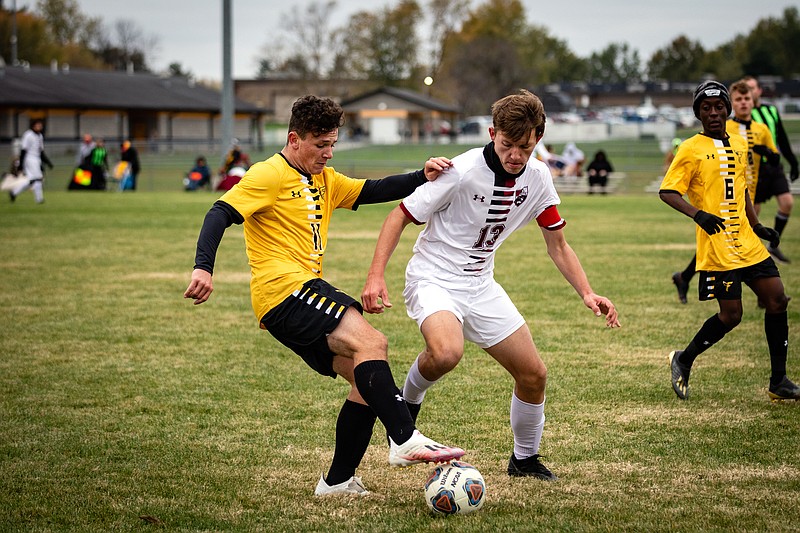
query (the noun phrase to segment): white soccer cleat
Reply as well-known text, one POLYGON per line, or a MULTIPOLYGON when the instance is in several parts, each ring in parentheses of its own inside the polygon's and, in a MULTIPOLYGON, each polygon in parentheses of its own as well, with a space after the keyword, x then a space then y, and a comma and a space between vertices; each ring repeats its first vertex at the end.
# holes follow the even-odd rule
POLYGON ((462 457, 466 453, 463 449, 456 447, 451 447, 440 444, 426 437, 417 430, 414 430, 412 437, 403 444, 398 445, 390 438, 389 462, 391 466, 397 466, 402 467, 422 463, 445 463, 462 457))
POLYGON ((315 490, 315 496, 342 495, 353 495, 364 496, 369 494, 369 492, 364 486, 360 478, 355 476, 352 477, 344 482, 330 487, 325 480, 322 474, 315 490))

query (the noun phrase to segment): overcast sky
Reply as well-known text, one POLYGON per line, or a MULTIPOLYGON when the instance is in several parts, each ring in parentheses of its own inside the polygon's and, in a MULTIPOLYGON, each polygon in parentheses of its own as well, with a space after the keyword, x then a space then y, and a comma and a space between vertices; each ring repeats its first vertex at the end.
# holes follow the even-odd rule
MULTIPOLYGON (((612 43, 626 42, 638 51, 644 63, 656 49, 664 47, 680 34, 701 42, 706 49, 713 48, 739 34, 748 34, 760 18, 773 17, 780 18, 785 8, 797 4, 790 0, 732 0, 721 2, 706 2, 695 0, 587 0, 551 1, 522 0, 529 23, 545 26, 551 35, 565 41, 574 53, 584 58, 612 43)), ((198 78, 220 80, 222 76, 221 44, 222 28, 222 0, 77 0, 84 14, 101 17, 108 26, 121 19, 134 20, 148 35, 157 36, 159 44, 150 66, 155 71, 165 70, 170 63, 177 61, 198 78)), ((254 77, 258 66, 257 58, 273 35, 278 35, 281 21, 294 5, 304 8, 311 0, 231 0, 233 14, 233 76, 238 79, 254 77)), ((331 27, 341 27, 353 13, 365 9, 371 11, 397 4, 399 0, 338 0, 331 27)), ((17 7, 35 8, 35 0, 17 0, 17 7)), ((483 4, 485 0, 472 0, 472 6, 483 4)), ((416 0, 424 7, 428 0, 416 0)))

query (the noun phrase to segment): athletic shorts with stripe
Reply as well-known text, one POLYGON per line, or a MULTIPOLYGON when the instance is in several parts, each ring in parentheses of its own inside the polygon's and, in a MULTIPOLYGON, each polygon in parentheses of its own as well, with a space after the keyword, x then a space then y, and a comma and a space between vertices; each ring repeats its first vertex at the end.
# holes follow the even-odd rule
POLYGON ((327 337, 339 324, 347 309, 353 305, 363 315, 363 309, 360 303, 348 295, 321 279, 314 279, 305 283, 300 290, 296 291, 264 316, 261 321, 262 328, 270 332, 277 340, 300 356, 317 373, 335 378, 337 374, 333 369, 332 363, 334 354, 328 346, 327 337))
POLYGON ((759 263, 747 267, 725 271, 699 271, 699 300, 704 301, 716 299, 721 300, 740 300, 742 296, 742 283, 749 285, 754 281, 758 279, 774 277, 780 277, 779 271, 773 259, 770 257, 759 263))

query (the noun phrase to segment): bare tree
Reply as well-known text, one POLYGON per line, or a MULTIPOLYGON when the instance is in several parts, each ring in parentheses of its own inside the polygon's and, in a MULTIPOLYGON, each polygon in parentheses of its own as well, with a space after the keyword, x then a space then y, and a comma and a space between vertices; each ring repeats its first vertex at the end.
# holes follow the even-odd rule
POLYGON ((441 66, 447 40, 452 33, 459 30, 462 23, 467 16, 470 0, 429 0, 428 9, 431 20, 431 33, 428 41, 430 46, 429 73, 436 78, 441 66))

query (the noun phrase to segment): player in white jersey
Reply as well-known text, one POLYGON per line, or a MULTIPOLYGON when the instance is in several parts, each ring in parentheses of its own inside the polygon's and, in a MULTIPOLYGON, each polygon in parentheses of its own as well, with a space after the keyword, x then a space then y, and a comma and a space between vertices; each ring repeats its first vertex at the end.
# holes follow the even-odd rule
POLYGON ((563 229, 566 223, 558 213, 559 200, 547 165, 530 156, 544 133, 545 113, 539 98, 524 89, 492 104, 493 126, 489 128, 491 143, 453 158, 453 166, 434 181, 421 186, 388 215, 382 228, 362 295, 363 310, 376 314, 391 306, 383 273, 404 229, 409 223, 426 224, 414 247, 414 254, 407 267, 405 297, 408 314, 418 323, 427 345, 410 368, 402 394, 414 416, 418 415, 426 390, 457 365, 463 355, 465 339, 476 343, 509 371, 515 381, 511 404, 511 424, 514 435, 514 450, 508 465, 508 475, 554 480, 556 476, 540 462, 538 453, 544 422, 546 370, 523 317, 493 275, 495 251, 512 232, 535 219, 542 230, 548 253, 562 274, 596 315, 605 315, 607 327, 619 327, 617 312, 611 301, 594 293, 578 258, 565 239, 563 229))
POLYGON ((43 172, 42 165, 46 164, 52 170, 53 165, 44 153, 44 141, 42 132, 44 124, 41 119, 33 119, 28 130, 22 135, 20 149, 19 171, 23 172, 28 180, 9 192, 10 201, 14 202, 17 196, 29 188, 33 190, 35 203, 44 203, 43 186, 43 172))

